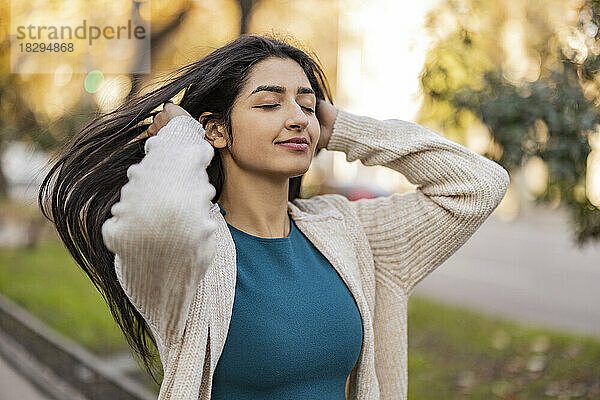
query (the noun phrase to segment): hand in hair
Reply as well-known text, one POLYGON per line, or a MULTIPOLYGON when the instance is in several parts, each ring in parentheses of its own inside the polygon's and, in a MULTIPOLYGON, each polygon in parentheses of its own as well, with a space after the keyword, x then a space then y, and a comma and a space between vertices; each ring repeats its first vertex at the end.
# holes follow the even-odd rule
POLYGON ((320 135, 317 146, 316 151, 322 148, 326 148, 332 133, 334 124, 338 113, 338 109, 330 103, 326 101, 320 99, 318 100, 317 115, 317 119, 319 120, 320 128, 320 135))
POLYGON ((163 110, 156 114, 151 125, 146 130, 148 137, 156 135, 159 130, 175 117, 183 115, 191 116, 186 110, 179 106, 171 102, 166 102, 163 107, 163 110))

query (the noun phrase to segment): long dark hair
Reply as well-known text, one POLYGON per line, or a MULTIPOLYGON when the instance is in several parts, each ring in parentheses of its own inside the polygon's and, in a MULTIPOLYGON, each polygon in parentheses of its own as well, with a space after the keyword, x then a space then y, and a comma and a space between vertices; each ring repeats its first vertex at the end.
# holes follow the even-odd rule
MULTIPOLYGON (((205 111, 213 113, 202 124, 214 120, 224 124, 231 143, 231 112, 234 101, 244 84, 253 65, 269 57, 289 58, 297 62, 303 69, 318 99, 332 101, 329 85, 316 55, 271 36, 242 35, 197 61, 177 69, 161 87, 121 105, 114 111, 97 116, 74 137, 66 143, 57 156, 51 159, 52 166, 44 179, 38 194, 38 202, 44 216, 54 224, 61 239, 74 259, 89 277, 108 305, 115 320, 123 332, 130 346, 137 352, 154 381, 158 384, 152 369, 157 354, 149 348, 148 338, 156 349, 156 342, 145 320, 131 303, 117 280, 113 262, 114 256, 104 245, 101 230, 103 223, 111 217, 110 209, 120 198, 121 187, 127 182, 126 170, 133 164, 140 162, 144 156, 145 131, 164 102, 177 96, 182 96, 179 105, 197 119, 205 111)), ((219 154, 216 150, 207 170, 210 183, 216 188, 215 202, 220 198, 224 180, 224 171, 219 154)), ((289 201, 299 198, 302 176, 289 179, 289 201)))

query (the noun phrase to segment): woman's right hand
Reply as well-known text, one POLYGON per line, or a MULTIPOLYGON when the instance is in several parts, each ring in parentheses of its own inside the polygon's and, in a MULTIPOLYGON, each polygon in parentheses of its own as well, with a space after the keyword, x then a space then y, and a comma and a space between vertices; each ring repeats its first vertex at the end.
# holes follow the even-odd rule
POLYGON ((169 101, 163 105, 163 110, 156 114, 151 125, 146 130, 148 137, 156 135, 159 130, 164 126, 172 119, 178 116, 185 115, 192 117, 186 110, 179 106, 169 101))

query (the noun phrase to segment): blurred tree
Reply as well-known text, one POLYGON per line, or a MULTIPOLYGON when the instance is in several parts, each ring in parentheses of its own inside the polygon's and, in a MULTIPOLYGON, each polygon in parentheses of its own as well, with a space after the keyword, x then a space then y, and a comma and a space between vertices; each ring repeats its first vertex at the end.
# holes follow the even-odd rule
MULTIPOLYGON (((168 38, 184 23, 186 19, 191 13, 192 5, 190 1, 186 0, 177 10, 174 16, 163 22, 162 26, 158 29, 152 29, 150 41, 151 59, 150 65, 155 65, 157 54, 160 54, 159 49, 164 46, 168 38)), ((128 94, 124 101, 129 101, 138 93, 141 84, 146 74, 133 73, 130 75, 132 84, 128 94)), ((136 65, 132 70, 139 70, 144 60, 140 51, 136 58, 136 65)), ((140 3, 134 2, 133 12, 137 15, 133 17, 139 17, 140 11, 140 3)))
MULTIPOLYGON (((76 134, 83 125, 100 112, 98 105, 93 96, 83 90, 84 74, 75 75, 66 85, 56 85, 56 78, 54 74, 36 74, 26 75, 10 73, 10 34, 8 2, 1 2, 0 7, 0 92, 0 158, 8 142, 15 140, 30 142, 39 150, 52 151, 76 134), (51 103, 58 104, 58 107, 48 107, 51 103)), ((151 49, 151 66, 157 63, 161 48, 172 46, 167 39, 183 24, 192 7, 192 0, 170 1, 166 4, 158 4, 152 14, 151 49), (162 13, 160 7, 170 7, 171 13, 162 13)), ((141 83, 147 74, 130 73, 131 86, 122 101, 126 101, 139 91, 141 83)), ((6 198, 8 194, 8 182, 0 162, 0 198, 6 198)), ((140 2, 131 1, 132 20, 140 18, 140 2)), ((143 60, 140 52, 144 49, 139 49, 140 54, 134 58, 133 70, 137 70, 143 60)))
POLYGON ((273 33, 314 56, 322 65, 329 82, 333 97, 336 98, 337 68, 337 59, 339 40, 339 29, 338 25, 340 10, 342 2, 337 0, 324 1, 320 0, 254 0, 247 28, 248 32, 263 34, 264 32, 273 33))
POLYGON ((484 155, 498 162, 510 171, 523 167, 529 160, 542 160, 548 175, 545 188, 535 195, 535 201, 563 205, 572 216, 574 242, 581 247, 589 241, 600 237, 600 209, 586 196, 586 164, 591 149, 590 141, 600 121, 596 107, 599 101, 598 76, 594 73, 598 70, 600 47, 598 39, 599 1, 575 2, 514 0, 510 2, 496 2, 492 0, 445 0, 428 17, 426 26, 436 41, 430 51, 420 78, 424 96, 424 102, 418 120, 436 124, 450 136, 459 137, 479 123, 483 123, 492 137, 484 155))
POLYGON ((237 0, 239 4, 241 12, 240 25, 240 34, 244 34, 248 33, 248 28, 249 22, 253 8, 260 0, 237 0))

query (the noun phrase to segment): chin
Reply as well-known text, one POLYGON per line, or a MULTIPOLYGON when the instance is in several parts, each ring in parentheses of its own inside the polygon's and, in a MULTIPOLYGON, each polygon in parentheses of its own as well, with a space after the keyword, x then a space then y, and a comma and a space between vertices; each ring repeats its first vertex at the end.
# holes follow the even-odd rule
POLYGON ((299 168, 291 169, 287 171, 287 175, 291 178, 303 175, 304 174, 309 170, 310 166, 310 163, 303 168, 299 168))

